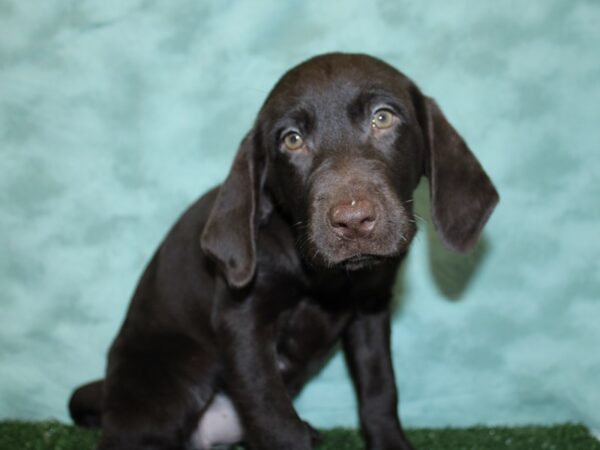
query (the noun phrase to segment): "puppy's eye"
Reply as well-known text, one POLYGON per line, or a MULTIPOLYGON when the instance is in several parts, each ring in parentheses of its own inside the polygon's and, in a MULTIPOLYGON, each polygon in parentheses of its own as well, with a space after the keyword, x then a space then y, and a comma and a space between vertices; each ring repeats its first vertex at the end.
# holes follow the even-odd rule
POLYGON ((371 121, 371 126, 379 129, 383 129, 390 128, 394 123, 395 115, 389 110, 385 109, 380 109, 373 114, 371 121))
POLYGON ((290 132, 283 137, 283 142, 287 149, 293 151, 301 149, 304 145, 304 142, 302 138, 299 133, 295 132, 290 132))

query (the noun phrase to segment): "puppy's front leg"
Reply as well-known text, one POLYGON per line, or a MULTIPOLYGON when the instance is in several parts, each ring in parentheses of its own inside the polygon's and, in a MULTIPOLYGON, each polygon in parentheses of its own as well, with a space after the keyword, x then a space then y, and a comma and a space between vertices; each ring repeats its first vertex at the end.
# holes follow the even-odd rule
POLYGON ((214 323, 225 364, 225 379, 228 390, 240 415, 245 431, 245 440, 253 450, 312 450, 310 430, 298 417, 277 366, 275 340, 274 309, 268 306, 268 295, 255 289, 249 294, 234 298, 232 293, 226 288, 221 290, 214 319, 214 323))
POLYGON ((358 315, 350 322, 344 333, 343 340, 345 356, 351 373, 358 397, 361 427, 369 450, 408 450, 412 449, 402 430, 397 412, 397 392, 392 364, 390 346, 390 334, 391 328, 389 311, 385 311, 358 315))

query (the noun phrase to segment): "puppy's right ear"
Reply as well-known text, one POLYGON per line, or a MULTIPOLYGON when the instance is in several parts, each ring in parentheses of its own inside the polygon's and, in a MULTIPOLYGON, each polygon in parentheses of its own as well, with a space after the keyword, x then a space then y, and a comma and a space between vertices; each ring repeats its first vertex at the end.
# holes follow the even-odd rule
POLYGON ((228 176, 220 188, 216 199, 201 236, 201 246, 204 252, 212 257, 223 272, 229 285, 236 288, 240 288, 248 284, 254 276, 256 265, 256 243, 258 223, 258 212, 262 180, 266 163, 263 155, 259 155, 259 147, 255 133, 251 131, 241 143, 228 176))
POLYGON ((425 174, 429 180, 433 221, 440 236, 447 247, 461 253, 469 252, 475 245, 484 226, 499 200, 499 196, 490 178, 463 139, 448 121, 435 101, 421 94, 415 86, 413 90, 414 99, 427 149, 426 154, 425 174))

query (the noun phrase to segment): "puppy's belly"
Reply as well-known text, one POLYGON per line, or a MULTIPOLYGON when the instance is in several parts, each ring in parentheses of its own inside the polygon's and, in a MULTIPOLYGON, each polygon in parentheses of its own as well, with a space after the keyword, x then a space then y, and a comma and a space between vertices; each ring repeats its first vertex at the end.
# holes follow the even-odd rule
POLYGON ((225 393, 217 393, 203 414, 200 418, 198 425, 191 438, 191 442, 194 449, 199 450, 208 450, 215 446, 239 443, 243 438, 243 430, 239 416, 230 398, 225 393))

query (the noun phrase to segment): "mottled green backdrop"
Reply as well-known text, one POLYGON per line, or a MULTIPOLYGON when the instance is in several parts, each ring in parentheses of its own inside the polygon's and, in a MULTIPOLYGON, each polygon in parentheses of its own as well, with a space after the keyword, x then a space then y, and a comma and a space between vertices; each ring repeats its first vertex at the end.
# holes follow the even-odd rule
MULTIPOLYGON (((367 52, 387 60, 415 79, 426 93, 435 97, 471 146, 498 186, 502 199, 475 254, 463 259, 443 251, 427 220, 427 189, 420 190, 421 233, 399 278, 393 345, 404 421, 411 426, 536 423, 576 420, 600 430, 600 3, 596 1, 553 0, 517 1, 310 1, 0 0, 0 417, 66 419, 65 403, 73 386, 103 374, 105 352, 120 323, 140 271, 170 225, 187 204, 224 177, 238 143, 271 86, 286 69, 312 55, 333 50, 367 52)), ((339 354, 296 402, 302 414, 318 426, 355 425, 354 397, 339 354)))

